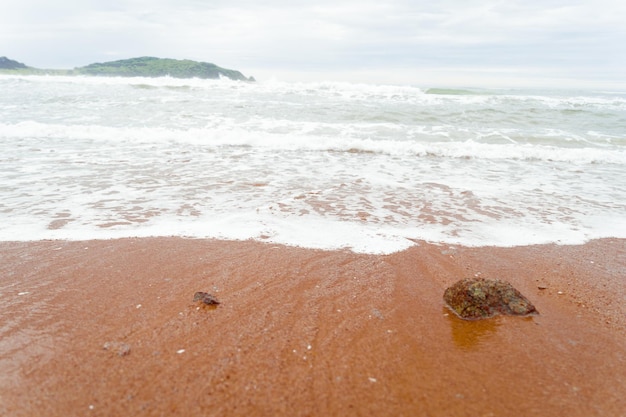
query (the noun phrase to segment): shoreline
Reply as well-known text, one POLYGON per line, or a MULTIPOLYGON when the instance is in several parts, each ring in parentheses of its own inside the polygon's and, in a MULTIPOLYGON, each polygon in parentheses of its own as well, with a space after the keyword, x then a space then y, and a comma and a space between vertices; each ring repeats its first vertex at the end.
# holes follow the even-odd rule
POLYGON ((434 415, 619 416, 626 406, 626 239, 602 239, 575 246, 541 245, 509 248, 449 246, 425 243, 391 255, 366 255, 343 251, 323 251, 256 242, 191 239, 173 237, 77 241, 0 242, 0 414, 9 416, 122 415, 434 415), (508 280, 538 308, 538 317, 501 317, 475 322, 461 321, 443 305, 443 291, 459 279, 476 276, 508 280), (216 309, 203 308, 192 301, 195 291, 209 291, 222 302, 216 309), (103 349, 106 343, 126 349, 103 349))

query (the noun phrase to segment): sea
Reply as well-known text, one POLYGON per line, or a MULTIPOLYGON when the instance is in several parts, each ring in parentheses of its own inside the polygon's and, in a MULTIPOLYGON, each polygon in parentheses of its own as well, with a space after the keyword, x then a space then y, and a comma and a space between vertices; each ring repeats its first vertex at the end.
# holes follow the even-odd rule
POLYGON ((514 246, 551 243, 576 245, 596 238, 626 238, 626 91, 442 88, 438 86, 308 82, 205 80, 196 79, 35 76, 0 75, 0 241, 73 240, 160 236, 260 241, 319 249, 347 249, 361 253, 392 254, 424 241, 447 245, 484 246, 514 246))

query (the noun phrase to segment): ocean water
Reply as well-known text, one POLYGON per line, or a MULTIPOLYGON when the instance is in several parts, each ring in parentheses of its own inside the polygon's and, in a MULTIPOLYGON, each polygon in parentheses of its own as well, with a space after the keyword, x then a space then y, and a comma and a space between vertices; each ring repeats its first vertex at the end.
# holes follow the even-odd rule
POLYGON ((223 80, 10 76, 0 76, 0 240, 83 239, 140 236, 180 236, 229 239, 249 239, 323 249, 349 248, 357 252, 392 253, 424 240, 446 244, 510 246, 543 243, 575 244, 602 237, 626 237, 626 92, 459 89, 339 83, 236 82, 223 80))

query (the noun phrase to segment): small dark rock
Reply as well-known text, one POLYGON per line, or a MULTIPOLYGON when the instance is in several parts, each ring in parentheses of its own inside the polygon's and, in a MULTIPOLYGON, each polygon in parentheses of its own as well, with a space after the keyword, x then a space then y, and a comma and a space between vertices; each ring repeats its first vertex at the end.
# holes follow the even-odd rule
POLYGON ((488 318, 498 314, 523 316, 538 313, 532 303, 510 284, 500 280, 489 280, 481 278, 472 278, 459 281, 445 290, 443 298, 447 305, 461 318, 469 320, 488 318))
POLYGON ((194 296, 194 302, 199 301, 207 305, 216 305, 220 304, 216 297, 208 293, 204 292, 196 292, 194 296))

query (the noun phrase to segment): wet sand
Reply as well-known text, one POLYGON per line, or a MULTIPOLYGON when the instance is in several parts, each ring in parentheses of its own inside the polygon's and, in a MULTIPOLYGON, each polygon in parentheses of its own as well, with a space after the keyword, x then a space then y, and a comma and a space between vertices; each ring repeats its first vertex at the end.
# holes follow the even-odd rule
POLYGON ((611 239, 594 241, 580 246, 534 246, 514 248, 468 248, 421 244, 408 250, 387 256, 360 255, 345 251, 319 251, 252 242, 230 242, 173 238, 151 238, 72 242, 53 241, 0 243, 0 416, 317 416, 321 415, 426 416, 623 416, 626 409, 626 240, 611 239), (442 298, 444 289, 459 279, 474 276, 507 279, 534 303, 540 314, 529 318, 502 317, 476 322, 464 322, 446 310, 442 298), (196 291, 209 291, 222 302, 217 308, 202 307, 192 301, 196 291))

